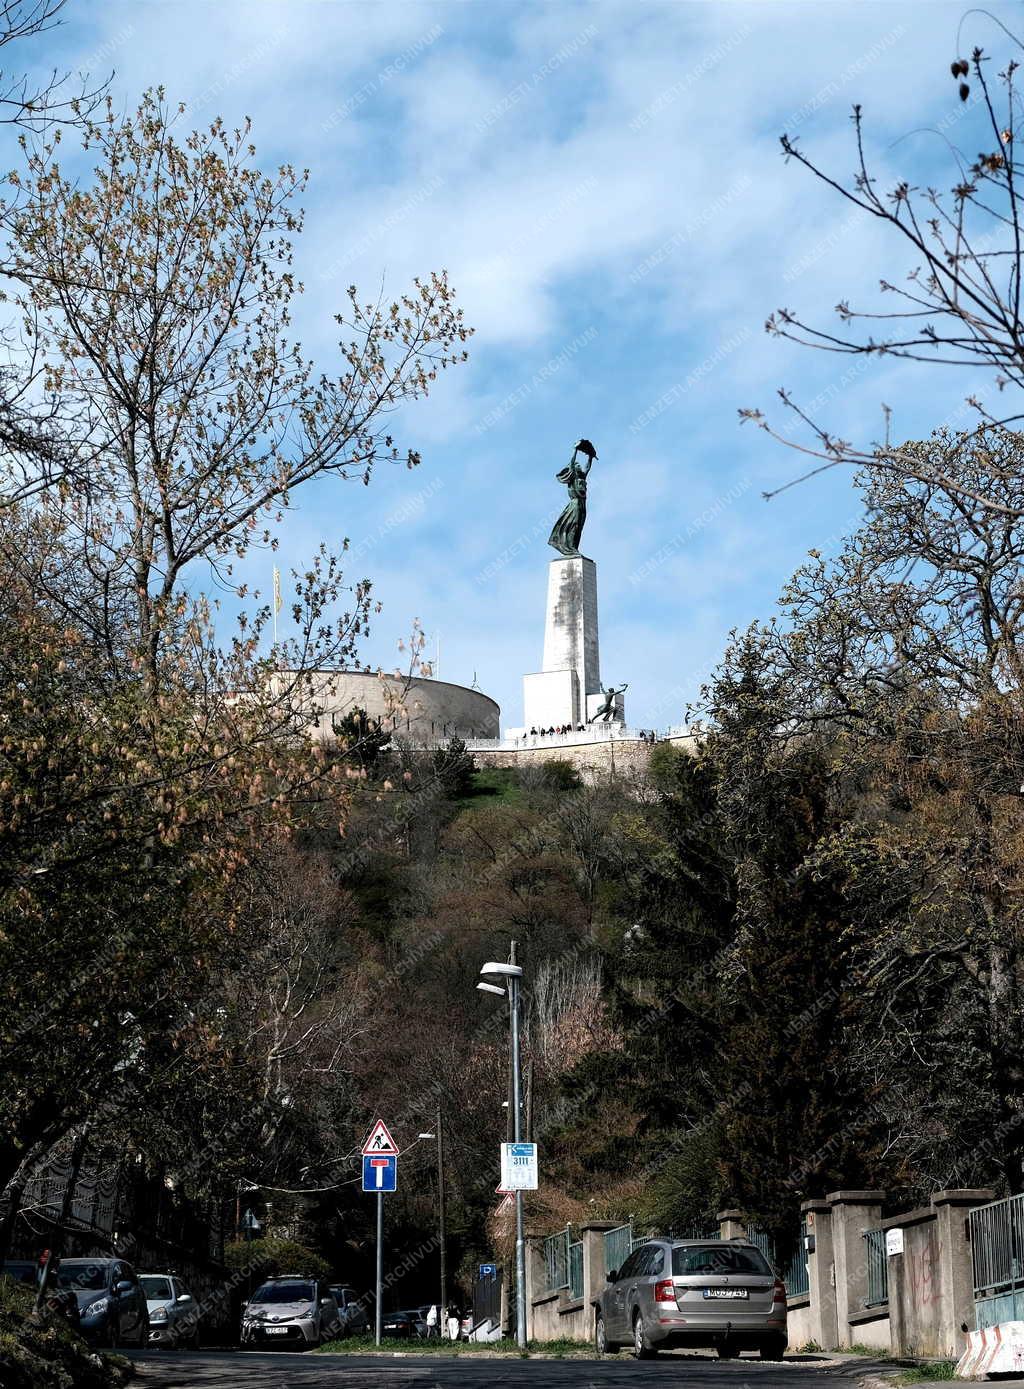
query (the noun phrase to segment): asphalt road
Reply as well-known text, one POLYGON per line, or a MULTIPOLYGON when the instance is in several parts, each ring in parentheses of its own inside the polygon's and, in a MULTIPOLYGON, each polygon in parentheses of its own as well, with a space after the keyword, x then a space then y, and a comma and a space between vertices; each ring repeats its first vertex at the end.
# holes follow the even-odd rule
POLYGON ((788 1358, 785 1362, 762 1362, 756 1357, 724 1362, 709 1357, 678 1352, 665 1354, 652 1361, 636 1362, 625 1352, 597 1360, 543 1360, 485 1359, 472 1355, 453 1359, 406 1356, 394 1358, 347 1355, 334 1356, 286 1353, 172 1353, 134 1352, 138 1389, 349 1389, 370 1384, 376 1389, 511 1389, 522 1385, 542 1389, 637 1389, 644 1383, 663 1389, 812 1389, 857 1389, 857 1380, 875 1366, 862 1358, 840 1361, 810 1356, 788 1358))

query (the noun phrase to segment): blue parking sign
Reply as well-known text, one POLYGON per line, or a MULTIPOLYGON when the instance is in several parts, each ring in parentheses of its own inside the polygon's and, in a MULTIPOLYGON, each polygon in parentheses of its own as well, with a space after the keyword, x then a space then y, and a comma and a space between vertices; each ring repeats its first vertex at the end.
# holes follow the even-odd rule
POLYGON ((383 1155, 363 1154, 362 1188, 363 1192, 394 1192, 397 1187, 397 1154, 383 1155))

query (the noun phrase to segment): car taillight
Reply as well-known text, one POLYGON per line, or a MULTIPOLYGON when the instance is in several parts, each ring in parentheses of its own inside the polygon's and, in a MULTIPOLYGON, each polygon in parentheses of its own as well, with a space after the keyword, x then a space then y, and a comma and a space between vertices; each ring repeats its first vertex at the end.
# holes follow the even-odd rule
POLYGON ((785 1303, 787 1300, 787 1292, 783 1280, 777 1278, 774 1283, 773 1288, 773 1302, 781 1302, 785 1303))
POLYGON ((672 1279, 665 1279, 657 1282, 654 1289, 654 1296, 655 1302, 667 1302, 676 1303, 676 1293, 674 1283, 672 1279))

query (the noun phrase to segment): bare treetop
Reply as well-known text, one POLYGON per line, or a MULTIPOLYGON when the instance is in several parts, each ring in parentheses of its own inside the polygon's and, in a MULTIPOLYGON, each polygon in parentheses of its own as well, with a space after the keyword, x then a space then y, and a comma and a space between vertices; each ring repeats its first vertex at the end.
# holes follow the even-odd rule
MULTIPOLYGON (((76 85, 71 84, 72 73, 53 70, 41 85, 23 73, 0 67, 0 123, 15 125, 27 131, 38 133, 56 124, 78 121, 94 110, 109 85, 109 78, 97 83, 86 73, 79 74, 76 85)), ((48 32, 59 25, 67 0, 0 0, 0 49, 18 40, 48 32)))
MULTIPOLYGON (((970 62, 957 58, 950 66, 962 102, 969 100, 974 83, 987 135, 986 147, 970 162, 947 140, 955 176, 947 192, 901 180, 888 190, 880 187, 866 154, 862 107, 852 109, 857 161, 852 177, 843 179, 822 168, 788 135, 781 136, 782 151, 853 206, 890 228, 918 260, 905 279, 881 277, 878 288, 893 304, 887 311, 865 311, 844 298, 834 307, 838 323, 834 329, 821 328, 789 308, 780 308, 766 320, 768 333, 820 350, 847 355, 888 357, 989 370, 1007 402, 1006 410, 994 411, 974 394, 965 401, 981 429, 994 425, 1015 428, 1024 417, 1024 402, 1016 393, 1024 388, 1024 328, 1021 321, 1024 166, 1016 159, 1019 96, 1015 84, 1016 61, 1009 63, 994 86, 983 50, 975 48, 970 62)), ((936 439, 929 455, 890 438, 891 410, 883 405, 884 438, 864 444, 839 437, 783 389, 778 398, 805 425, 805 441, 793 440, 757 409, 742 409, 739 414, 817 463, 803 477, 842 464, 865 466, 937 483, 1003 511, 1007 501, 993 495, 975 496, 968 479, 957 477, 955 454, 961 439, 936 439)))

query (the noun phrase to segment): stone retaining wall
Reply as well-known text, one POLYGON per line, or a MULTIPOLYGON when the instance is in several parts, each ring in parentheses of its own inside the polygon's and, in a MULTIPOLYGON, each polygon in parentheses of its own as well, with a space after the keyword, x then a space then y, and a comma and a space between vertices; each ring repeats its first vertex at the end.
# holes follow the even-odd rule
MULTIPOLYGON (((584 781, 592 781, 603 776, 640 774, 645 771, 654 745, 641 740, 617 739, 582 741, 578 744, 561 743, 547 747, 542 745, 490 750, 473 749, 472 755, 478 767, 520 768, 526 766, 536 766, 555 761, 572 764, 584 781)), ((694 741, 691 737, 682 736, 658 740, 690 750, 694 741)))

